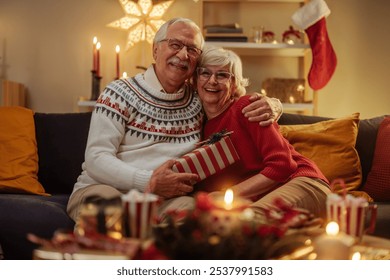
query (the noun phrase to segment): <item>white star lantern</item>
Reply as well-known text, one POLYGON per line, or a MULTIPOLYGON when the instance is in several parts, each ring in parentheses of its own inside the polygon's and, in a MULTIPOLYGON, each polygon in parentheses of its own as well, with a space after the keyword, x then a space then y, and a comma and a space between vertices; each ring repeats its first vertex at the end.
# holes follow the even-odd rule
POLYGON ((120 3, 126 14, 126 16, 107 25, 111 27, 125 30, 129 30, 126 48, 127 50, 140 41, 146 41, 151 44, 152 44, 156 32, 165 22, 161 18, 174 1, 175 0, 167 1, 154 5, 153 6, 152 0, 138 0, 138 3, 128 0, 119 0, 120 3))

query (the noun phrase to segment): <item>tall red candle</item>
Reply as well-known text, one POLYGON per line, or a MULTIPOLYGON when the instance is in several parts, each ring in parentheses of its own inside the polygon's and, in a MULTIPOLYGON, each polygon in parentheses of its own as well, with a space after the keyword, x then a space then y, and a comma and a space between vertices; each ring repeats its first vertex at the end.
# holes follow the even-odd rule
POLYGON ((119 54, 120 50, 120 46, 118 44, 116 47, 116 79, 119 79, 120 75, 120 68, 119 64, 120 64, 119 54))
POLYGON ((100 75, 100 48, 101 46, 100 42, 97 42, 96 47, 96 52, 97 50, 96 55, 97 53, 96 58, 96 71, 98 78, 100 75))
POLYGON ((96 62, 97 64, 96 58, 97 60, 97 51, 96 46, 97 42, 97 38, 96 35, 93 39, 93 66, 92 70, 95 71, 96 71, 97 67, 96 62))

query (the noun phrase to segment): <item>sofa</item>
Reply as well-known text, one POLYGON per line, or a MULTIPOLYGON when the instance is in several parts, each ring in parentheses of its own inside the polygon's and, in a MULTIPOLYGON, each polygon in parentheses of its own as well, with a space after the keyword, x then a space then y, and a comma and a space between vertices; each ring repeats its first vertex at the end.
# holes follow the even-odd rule
MULTIPOLYGON (((38 246, 27 240, 26 235, 31 233, 44 238, 51 238, 56 230, 61 229, 72 230, 74 223, 68 216, 66 212, 67 201, 79 174, 81 170, 88 133, 91 113, 43 113, 33 112, 31 116, 34 129, 31 137, 36 140, 37 163, 37 170, 36 179, 44 189, 44 193, 28 193, 24 190, 14 190, 9 187, 4 190, 1 186, 1 171, 0 175, 0 243, 3 259, 32 259, 33 249, 38 246)), ((359 192, 363 190, 370 172, 374 157, 378 130, 385 116, 380 116, 370 119, 359 120, 356 141, 353 145, 358 154, 361 176, 358 187, 354 189, 359 192)), ((331 118, 284 113, 279 121, 280 126, 290 128, 294 125, 304 125, 308 126, 335 120, 331 118)), ((375 201, 378 205, 377 225, 373 235, 390 238, 390 203, 386 201, 375 201)), ((2 107, 0 110, 0 129, 7 123, 17 121, 13 118, 4 120, 8 114, 1 114, 2 107)), ((0 152, 6 148, 7 143, 3 143, 0 136, 0 152)), ((308 132, 308 127, 303 126, 303 131, 308 132)), ((327 131, 319 133, 327 135, 327 131)), ((7 108, 10 110, 22 108, 7 108)), ((329 146, 334 145, 330 141, 329 146)), ((295 141, 292 137, 290 141, 295 141)), ((390 187, 388 191, 390 197, 390 187)))

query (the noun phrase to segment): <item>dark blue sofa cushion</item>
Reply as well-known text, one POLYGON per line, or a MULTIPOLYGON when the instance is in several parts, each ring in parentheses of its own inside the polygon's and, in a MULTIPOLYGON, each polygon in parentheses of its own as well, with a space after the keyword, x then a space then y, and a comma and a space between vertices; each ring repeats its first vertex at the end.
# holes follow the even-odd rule
POLYGON ((66 207, 69 196, 65 194, 61 195, 55 195, 48 197, 35 195, 13 194, 2 194, 0 197, 0 218, 1 224, 0 237, 0 241, 4 254, 5 259, 31 259, 33 250, 37 245, 28 241, 26 237, 28 233, 32 233, 44 238, 51 238, 57 229, 73 229, 74 223, 69 217, 66 212, 66 207))
POLYGON ((34 117, 36 130, 36 135, 38 150, 39 164, 38 177, 39 181, 43 186, 47 193, 54 194, 70 194, 77 179, 81 172, 81 165, 84 160, 84 155, 90 123, 91 113, 49 113, 35 113, 34 117))

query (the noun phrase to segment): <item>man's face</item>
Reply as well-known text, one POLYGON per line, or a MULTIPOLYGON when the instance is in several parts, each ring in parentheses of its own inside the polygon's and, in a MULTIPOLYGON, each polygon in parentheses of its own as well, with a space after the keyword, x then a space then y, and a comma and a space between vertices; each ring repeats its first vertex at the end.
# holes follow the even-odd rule
POLYGON ((153 55, 155 62, 155 69, 157 77, 164 88, 167 92, 175 92, 183 85, 186 80, 192 76, 198 62, 199 56, 194 55, 192 47, 200 48, 201 34, 199 34, 190 27, 183 23, 176 23, 168 28, 166 40, 156 43, 153 47, 153 55), (180 48, 184 43, 184 47, 180 48))

